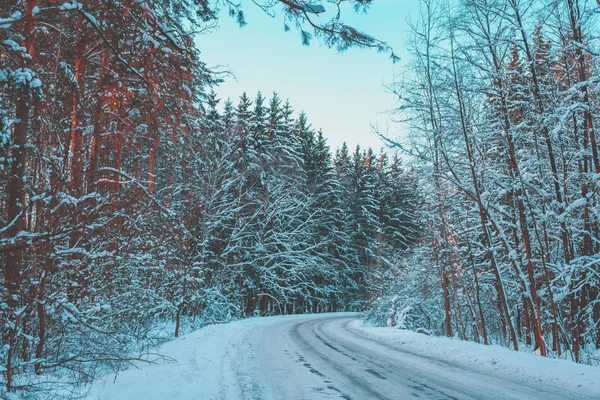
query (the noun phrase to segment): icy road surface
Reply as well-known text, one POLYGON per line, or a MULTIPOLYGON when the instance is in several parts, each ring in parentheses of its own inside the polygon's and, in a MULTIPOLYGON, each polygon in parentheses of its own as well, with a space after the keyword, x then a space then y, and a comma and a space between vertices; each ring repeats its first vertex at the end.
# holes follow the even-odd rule
POLYGON ((315 399, 591 399, 600 399, 600 369, 508 350, 497 346, 486 346, 444 338, 434 338, 409 332, 386 328, 365 328, 357 319, 357 315, 346 313, 258 318, 208 327, 164 345, 159 352, 177 359, 177 363, 148 366, 122 372, 113 384, 114 376, 107 377, 92 388, 89 399, 162 399, 272 399, 276 400, 315 399))

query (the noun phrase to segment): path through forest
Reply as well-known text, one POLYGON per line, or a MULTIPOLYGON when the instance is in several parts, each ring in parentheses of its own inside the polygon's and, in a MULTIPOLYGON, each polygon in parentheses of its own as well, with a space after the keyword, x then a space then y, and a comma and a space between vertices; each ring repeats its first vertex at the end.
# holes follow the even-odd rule
POLYGON ((600 398, 600 369, 523 353, 516 353, 498 346, 486 346, 444 338, 437 338, 392 329, 363 327, 355 313, 329 314, 255 318, 228 324, 211 326, 164 345, 159 352, 177 359, 177 363, 142 367, 121 373, 113 384, 114 377, 110 376, 93 387, 90 399, 394 399, 426 398, 431 399, 571 399, 600 398))

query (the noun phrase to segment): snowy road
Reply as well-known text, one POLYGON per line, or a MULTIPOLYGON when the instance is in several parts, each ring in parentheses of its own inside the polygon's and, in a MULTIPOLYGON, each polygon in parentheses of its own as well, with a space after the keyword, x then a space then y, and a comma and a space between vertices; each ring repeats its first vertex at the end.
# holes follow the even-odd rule
POLYGON ((436 399, 564 399, 569 393, 549 392, 485 375, 473 370, 458 368, 448 363, 408 353, 362 335, 360 331, 351 328, 350 324, 353 319, 348 317, 333 317, 292 322, 276 325, 264 332, 260 341, 264 357, 263 361, 278 388, 280 399, 415 399, 419 398, 436 399))
MULTIPOLYGON (((546 376, 534 382, 526 376, 499 374, 488 368, 467 363, 460 357, 434 356, 430 353, 418 354, 412 349, 374 335, 368 329, 360 329, 353 314, 329 314, 266 318, 257 318, 224 325, 209 327, 167 344, 160 351, 179 360, 178 364, 161 365, 123 372, 113 385, 111 378, 93 388, 90 399, 273 399, 277 400, 314 399, 569 399, 600 398, 600 391, 593 393, 600 369, 508 351, 502 348, 467 343, 465 349, 482 349, 500 354, 499 362, 526 357, 522 365, 508 366, 515 369, 541 366, 532 374, 570 370, 576 378, 546 376), (580 384, 576 381, 580 374, 584 377, 580 384), (509 357, 505 360, 501 359, 505 352, 509 357)), ((431 341, 435 343, 465 346, 463 342, 411 334, 410 339, 431 341)))

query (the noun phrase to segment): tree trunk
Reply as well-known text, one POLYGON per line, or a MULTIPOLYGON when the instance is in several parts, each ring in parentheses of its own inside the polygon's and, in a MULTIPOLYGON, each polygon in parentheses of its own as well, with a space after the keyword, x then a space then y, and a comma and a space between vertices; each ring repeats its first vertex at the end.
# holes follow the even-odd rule
POLYGON ((444 300, 445 312, 445 322, 446 336, 453 337, 453 333, 451 321, 451 311, 450 300, 449 287, 448 289, 449 282, 445 268, 442 265, 442 277, 441 275, 444 300))
MULTIPOLYGON (((79 199, 84 194, 84 182, 83 177, 84 171, 83 130, 85 129, 84 112, 86 66, 87 62, 86 57, 86 44, 84 28, 85 24, 85 17, 79 12, 77 24, 77 33, 75 55, 75 73, 74 77, 78 87, 74 92, 73 99, 71 127, 70 132, 71 173, 70 186, 69 188, 72 196, 79 199)), ((80 229, 74 229, 70 239, 70 243, 71 247, 76 246, 81 234, 80 229)), ((72 221, 73 227, 76 227, 79 221, 79 212, 74 212, 72 216, 72 221)))
MULTIPOLYGON (((15 115, 16 120, 13 130, 13 143, 11 155, 10 173, 7 186, 7 219, 9 226, 4 234, 9 237, 14 237, 25 227, 26 215, 25 171, 28 163, 26 148, 28 137, 31 102, 30 92, 26 82, 22 89, 17 92, 15 115)), ((2 338, 9 346, 5 371, 7 392, 12 392, 12 358, 15 353, 15 335, 20 322, 18 316, 14 313, 19 305, 19 296, 24 254, 24 250, 21 246, 9 250, 5 253, 4 284, 7 297, 3 300, 8 306, 8 315, 14 327, 3 332, 2 338)), ((25 50, 33 59, 35 55, 34 49, 35 41, 34 28, 37 21, 32 12, 37 5, 37 0, 27 0, 25 15, 22 31, 25 50)), ((27 58, 23 57, 22 68, 26 67, 27 58)))
POLYGON ((90 152, 90 162, 87 179, 87 192, 91 193, 95 191, 98 178, 98 171, 100 160, 100 150, 103 146, 102 137, 103 118, 105 99, 104 90, 105 92, 105 70, 108 66, 108 51, 105 51, 102 56, 102 66, 99 70, 99 74, 98 81, 100 86, 99 90, 99 94, 96 105, 96 109, 94 114, 92 142, 90 152))
POLYGON ((152 134, 152 142, 149 150, 148 161, 148 191, 151 195, 154 191, 155 179, 155 174, 156 154, 159 143, 158 131, 154 123, 151 128, 152 134))

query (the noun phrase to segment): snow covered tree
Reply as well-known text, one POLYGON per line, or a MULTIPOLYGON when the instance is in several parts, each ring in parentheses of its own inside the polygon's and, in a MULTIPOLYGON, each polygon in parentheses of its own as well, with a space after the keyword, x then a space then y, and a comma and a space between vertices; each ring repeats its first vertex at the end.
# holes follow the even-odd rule
POLYGON ((399 263, 397 279, 413 279, 416 284, 407 288, 392 283, 386 291, 387 304, 395 297, 397 308, 410 307, 412 327, 490 343, 502 343, 515 349, 526 348, 543 355, 569 358, 579 362, 591 362, 597 345, 600 314, 595 265, 598 234, 596 212, 598 201, 592 188, 596 185, 598 151, 594 129, 598 107, 591 93, 590 79, 597 74, 597 40, 591 32, 597 12, 591 1, 538 2, 505 0, 491 1, 468 0, 449 12, 442 1, 425 0, 410 42, 413 59, 403 81, 394 87, 402 105, 398 110, 409 140, 399 140, 398 148, 408 150, 409 167, 417 172, 424 205, 420 210, 428 222, 425 237, 434 237, 433 241, 419 240, 409 263, 399 263), (440 270, 439 291, 430 293, 429 265, 433 262, 440 270))

